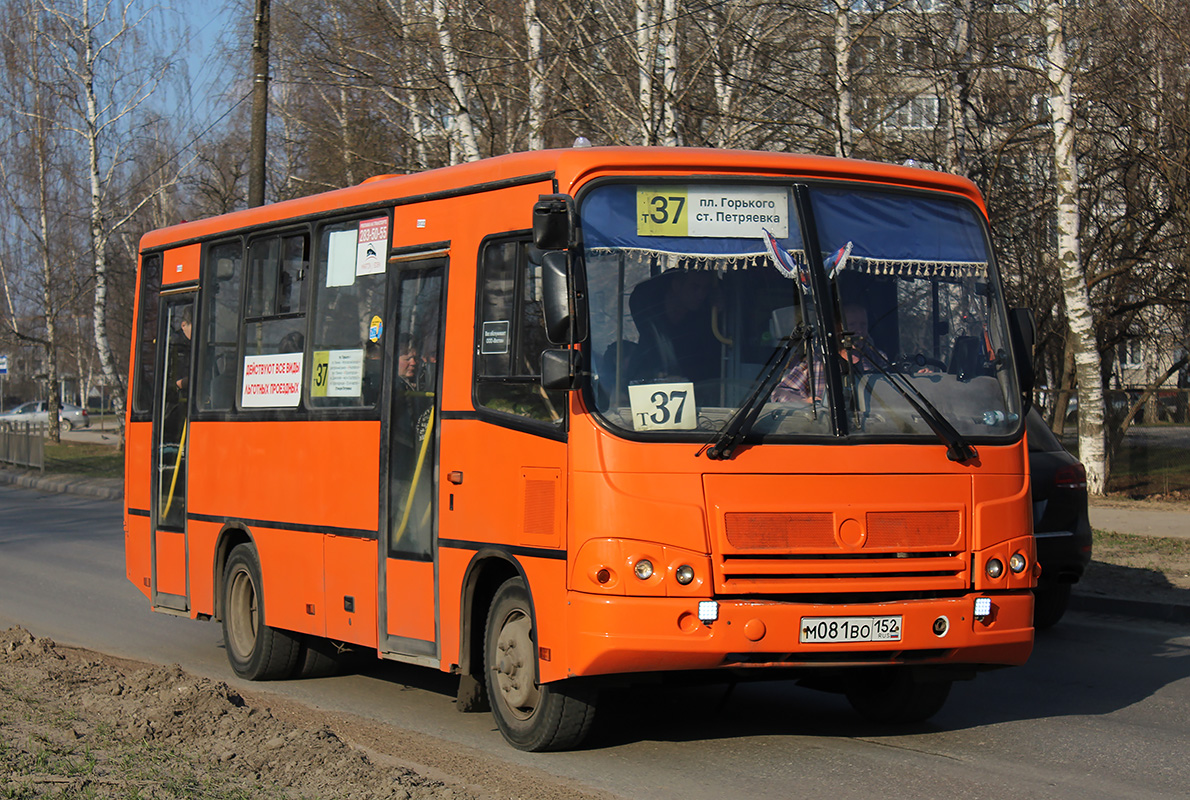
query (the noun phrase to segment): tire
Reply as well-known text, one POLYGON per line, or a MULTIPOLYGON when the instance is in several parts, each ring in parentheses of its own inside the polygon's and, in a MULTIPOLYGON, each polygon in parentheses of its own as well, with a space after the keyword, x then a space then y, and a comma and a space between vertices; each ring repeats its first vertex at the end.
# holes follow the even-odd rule
POLYGON ((61 419, 59 426, 60 433, 70 433, 73 429, 73 425, 71 421, 67 419, 61 419))
POLYGON ((307 635, 302 637, 300 650, 294 674, 295 678, 306 679, 328 677, 338 674, 342 667, 344 659, 344 652, 334 641, 321 637, 307 635))
POLYGON ((1034 589, 1034 596, 1035 602, 1033 623, 1036 630, 1044 630, 1052 627, 1060 621, 1068 607, 1071 598, 1072 584, 1066 583, 1042 582, 1034 589))
POLYGON ((301 642, 296 635, 270 627, 264 623, 265 599, 263 595, 260 563, 255 548, 248 544, 240 544, 232 550, 224 570, 222 616, 223 637, 229 661, 235 674, 242 678, 255 681, 283 679, 291 676, 297 668, 301 642))
POLYGON ((596 697, 594 690, 569 681, 546 684, 537 683, 537 656, 536 633, 529 596, 524 582, 520 577, 507 580, 498 590, 489 611, 485 628, 484 651, 485 680, 493 715, 499 729, 507 741, 517 749, 533 752, 570 749, 578 746, 588 734, 595 717, 596 697))
POLYGON ((910 724, 926 721, 940 710, 948 697, 952 682, 948 680, 919 681, 911 668, 904 667, 865 671, 853 680, 846 691, 846 697, 854 709, 867 720, 883 724, 910 724))

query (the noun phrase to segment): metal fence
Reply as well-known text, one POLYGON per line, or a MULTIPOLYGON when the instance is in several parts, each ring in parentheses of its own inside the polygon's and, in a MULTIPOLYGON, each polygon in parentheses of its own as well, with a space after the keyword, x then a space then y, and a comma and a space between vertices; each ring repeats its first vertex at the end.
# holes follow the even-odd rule
POLYGON ((45 467, 45 441, 48 427, 43 423, 8 423, 0 422, 0 462, 44 471, 45 467))

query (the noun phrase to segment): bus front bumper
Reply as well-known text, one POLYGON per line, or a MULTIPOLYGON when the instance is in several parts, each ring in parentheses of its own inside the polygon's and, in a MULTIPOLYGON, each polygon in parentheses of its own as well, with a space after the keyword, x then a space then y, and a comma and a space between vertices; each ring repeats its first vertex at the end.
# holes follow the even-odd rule
POLYGON ((582 676, 737 667, 847 667, 885 664, 1018 665, 1026 662, 1033 645, 1033 595, 1028 591, 1000 594, 974 593, 958 598, 838 605, 750 600, 721 600, 701 609, 699 600, 680 598, 598 596, 575 592, 568 593, 569 676, 582 676), (890 641, 838 641, 844 628, 852 634, 900 638, 890 641), (983 614, 976 618, 977 598, 985 598, 979 609, 983 614), (804 641, 829 637, 830 641, 804 641))

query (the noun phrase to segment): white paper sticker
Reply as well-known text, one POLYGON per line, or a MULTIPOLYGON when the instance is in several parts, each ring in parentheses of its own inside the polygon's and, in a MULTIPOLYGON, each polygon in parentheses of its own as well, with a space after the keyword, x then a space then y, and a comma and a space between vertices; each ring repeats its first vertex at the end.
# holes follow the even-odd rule
POLYGON ((251 356, 245 357, 241 406, 247 408, 292 408, 298 406, 301 396, 301 384, 303 361, 303 353, 286 353, 273 355, 251 356))
POLYGON ((345 230, 343 231, 332 231, 329 235, 328 248, 327 287, 348 286, 354 284, 357 246, 357 230, 345 230))
POLYGON ((718 238, 761 238, 765 229, 781 240, 789 236, 789 194, 787 188, 760 186, 710 186, 642 185, 637 187, 637 234, 644 236, 699 237, 718 238))
POLYGON ((329 351, 327 364, 328 370, 326 393, 327 397, 359 397, 362 392, 362 381, 364 370, 364 351, 359 349, 329 351))
POLYGON ((628 390, 634 430, 641 431, 670 430, 697 430, 697 411, 692 382, 630 385, 628 390))

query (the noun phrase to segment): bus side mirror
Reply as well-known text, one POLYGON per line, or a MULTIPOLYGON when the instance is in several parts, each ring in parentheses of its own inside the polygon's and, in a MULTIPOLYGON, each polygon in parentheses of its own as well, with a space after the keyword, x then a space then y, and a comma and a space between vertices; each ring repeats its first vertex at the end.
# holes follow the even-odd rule
POLYGON ((586 338, 583 298, 576 292, 570 273, 569 253, 563 249, 543 253, 541 257, 542 277, 542 308, 547 338, 552 344, 569 344, 582 341, 586 338))
POLYGON ((573 198, 564 194, 539 195, 539 201, 533 206, 532 217, 533 239, 534 245, 542 250, 563 250, 575 243, 573 212, 573 198))
POLYGON ((1035 378, 1035 372, 1033 354, 1036 338, 1036 321, 1030 308, 1014 308, 1009 310, 1009 332, 1025 412, 1031 407, 1035 378))
POLYGON ((570 349, 545 349, 541 355, 541 386, 548 391, 567 391, 574 388, 576 380, 576 371, 574 367, 574 351, 570 349))

